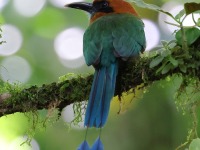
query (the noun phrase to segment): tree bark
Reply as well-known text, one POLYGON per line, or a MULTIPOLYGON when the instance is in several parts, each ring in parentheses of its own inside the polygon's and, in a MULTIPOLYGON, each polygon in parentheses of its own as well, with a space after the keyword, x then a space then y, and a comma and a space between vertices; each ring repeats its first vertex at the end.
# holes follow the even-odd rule
MULTIPOLYGON (((80 75, 76 75, 78 76, 66 80, 62 82, 56 82, 49 84, 45 84, 39 87, 34 85, 28 88, 23 89, 19 90, 15 86, 11 87, 9 91, 0 94, 0 117, 5 115, 10 114, 17 112, 26 112, 38 110, 43 109, 48 109, 53 106, 61 111, 64 107, 73 103, 88 100, 89 95, 93 79, 93 75, 84 76, 80 75)), ((125 70, 123 70, 123 74, 120 80, 120 90, 116 90, 115 94, 120 96, 122 92, 125 92, 131 89, 135 89, 140 85, 146 86, 150 85, 153 81, 161 80, 166 78, 166 76, 170 76, 174 74, 179 74, 182 76, 187 76, 199 78, 200 76, 200 56, 199 43, 197 49, 190 49, 190 57, 183 57, 182 59, 186 68, 186 72, 180 69, 179 65, 173 69, 164 74, 160 73, 157 73, 157 71, 163 64, 161 63, 155 67, 151 68, 149 67, 151 62, 158 54, 152 57, 148 56, 144 56, 130 61, 127 66, 125 70)), ((174 58, 179 58, 183 56, 181 52, 172 54, 174 58)))

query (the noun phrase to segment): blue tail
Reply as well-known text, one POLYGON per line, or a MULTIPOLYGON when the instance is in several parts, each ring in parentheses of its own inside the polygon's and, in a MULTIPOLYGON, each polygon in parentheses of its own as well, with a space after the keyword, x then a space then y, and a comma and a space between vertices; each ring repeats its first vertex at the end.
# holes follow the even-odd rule
POLYGON ((100 139, 100 137, 98 137, 98 138, 95 142, 90 150, 104 150, 104 148, 103 144, 100 139))
POLYGON ((89 146, 86 140, 84 140, 78 148, 77 150, 104 150, 104 146, 100 139, 100 138, 99 136, 91 148, 89 146))
POLYGON ((116 78, 118 70, 118 66, 117 63, 113 63, 108 67, 101 67, 100 69, 96 69, 95 71, 94 78, 91 91, 90 94, 87 108, 86 112, 84 125, 88 127, 99 127, 97 128, 104 126, 104 125, 107 120, 108 115, 110 106, 110 102, 114 95, 115 90, 115 86, 116 78))
POLYGON ((77 150, 90 150, 90 148, 87 142, 87 141, 84 140, 82 144, 79 146, 77 150))

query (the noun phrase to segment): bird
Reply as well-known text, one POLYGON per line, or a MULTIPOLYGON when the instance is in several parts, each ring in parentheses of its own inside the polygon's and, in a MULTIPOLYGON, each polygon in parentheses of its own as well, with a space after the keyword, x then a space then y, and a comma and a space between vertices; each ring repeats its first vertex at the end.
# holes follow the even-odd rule
POLYGON ((90 20, 89 25, 84 34, 83 39, 83 53, 85 61, 88 66, 92 65, 95 70, 94 77, 90 93, 85 115, 84 125, 87 127, 91 127, 102 128, 105 124, 107 120, 109 112, 110 107, 110 103, 115 93, 116 81, 118 75, 120 63, 128 60, 133 57, 137 56, 144 51, 146 46, 146 42, 144 28, 144 24, 131 4, 124 0, 95 0, 91 3, 85 2, 76 2, 65 5, 67 7, 78 9, 88 12, 90 15, 90 20))
MULTIPOLYGON (((126 67, 127 62, 132 58, 139 56, 140 53, 144 52, 146 45, 146 41, 144 29, 144 23, 140 18, 136 11, 131 4, 124 0, 95 0, 91 3, 85 2, 76 2, 65 5, 67 7, 82 10, 88 12, 90 15, 90 20, 89 25, 84 34, 83 39, 83 53, 85 61, 88 66, 93 66, 95 70, 94 77, 90 93, 85 115, 84 126, 88 128, 93 127, 98 128, 102 128, 106 124, 109 112, 110 107, 110 103, 115 93, 119 94, 120 88, 120 82, 123 75, 123 71, 126 67)), ((85 139, 79 147, 78 150, 103 150, 104 148, 99 136, 90 149, 89 145, 85 139)))

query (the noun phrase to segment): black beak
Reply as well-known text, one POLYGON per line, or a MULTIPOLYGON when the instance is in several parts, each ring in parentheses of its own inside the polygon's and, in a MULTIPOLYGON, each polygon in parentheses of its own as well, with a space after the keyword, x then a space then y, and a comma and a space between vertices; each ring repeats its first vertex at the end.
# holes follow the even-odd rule
POLYGON ((91 15, 94 11, 93 4, 92 3, 80 2, 77 2, 73 3, 65 5, 65 7, 68 7, 82 10, 89 12, 91 15))

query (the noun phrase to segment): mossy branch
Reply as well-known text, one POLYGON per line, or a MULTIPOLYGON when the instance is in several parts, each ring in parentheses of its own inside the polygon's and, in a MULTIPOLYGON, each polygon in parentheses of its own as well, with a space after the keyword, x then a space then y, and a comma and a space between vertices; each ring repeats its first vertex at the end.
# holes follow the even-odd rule
MULTIPOLYGON (((90 90, 93 78, 93 75, 89 75, 85 77, 81 76, 78 76, 68 80, 68 79, 62 82, 56 83, 56 82, 49 84, 45 84, 40 87, 36 86, 32 86, 21 90, 14 90, 15 87, 11 87, 9 93, 2 93, 0 96, 0 116, 3 116, 7 114, 11 114, 17 112, 25 112, 34 110, 47 109, 52 106, 56 104, 56 108, 62 110, 66 106, 71 104, 75 102, 79 102, 87 100, 89 95, 90 90)), ((155 75, 155 68, 151 69, 149 67, 150 62, 153 58, 144 57, 139 59, 132 61, 128 66, 124 73, 122 80, 122 85, 123 91, 127 91, 132 88, 134 88, 143 83, 147 84, 143 81, 148 81, 148 84, 152 81, 163 79, 167 74, 163 76, 159 76, 155 75)))
MULTIPOLYGON (((48 109, 53 107, 57 108, 61 111, 64 107, 73 103, 87 100, 89 95, 93 79, 93 75, 83 76, 78 76, 72 77, 61 82, 56 82, 49 84, 45 84, 39 87, 37 86, 32 86, 28 88, 20 89, 16 90, 16 86, 10 86, 8 91, 0 94, 0 117, 5 115, 10 114, 17 112, 26 112, 38 110, 43 109, 48 109)), ((121 85, 121 92, 125 92, 131 89, 137 88, 137 86, 142 84, 145 86, 149 85, 155 81, 164 79, 168 76, 175 74, 179 74, 183 76, 189 76, 197 78, 200 78, 199 66, 200 58, 200 53, 199 49, 190 49, 190 58, 186 57, 186 59, 181 52, 177 52, 177 47, 173 47, 176 51, 170 55, 174 58, 179 58, 181 57, 184 63, 187 68, 183 73, 183 69, 179 66, 169 69, 169 71, 164 73, 159 73, 158 70, 164 65, 161 63, 154 67, 150 68, 150 64, 160 54, 155 53, 153 56, 143 56, 139 58, 132 60, 128 63, 127 68, 124 70, 120 85, 121 85), (195 62, 196 66, 194 67, 195 62)), ((117 92, 116 94, 120 95, 121 93, 117 92)))

